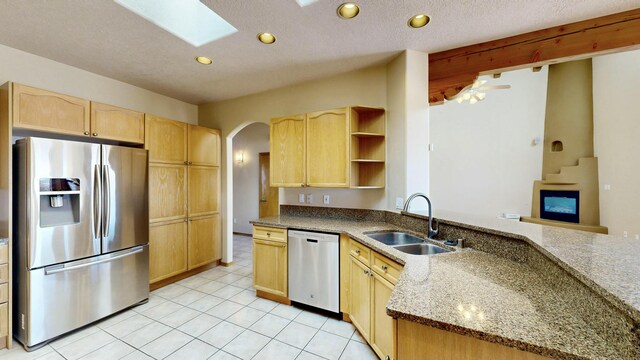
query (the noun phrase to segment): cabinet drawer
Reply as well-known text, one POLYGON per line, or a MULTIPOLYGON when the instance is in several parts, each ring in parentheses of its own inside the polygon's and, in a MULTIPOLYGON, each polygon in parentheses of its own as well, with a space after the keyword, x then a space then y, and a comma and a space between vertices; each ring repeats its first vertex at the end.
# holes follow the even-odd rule
POLYGON ((399 277, 402 270, 402 266, 394 261, 391 260, 376 252, 373 252, 372 259, 372 270, 374 271, 394 285, 397 283, 399 277))
POLYGON ((8 240, 4 239, 2 240, 0 240, 0 264, 8 263, 8 240))
POLYGON ((8 282, 9 276, 9 269, 8 264, 4 264, 0 265, 0 283, 4 283, 8 282))
POLYGON ((281 242, 287 242, 286 229, 265 227, 257 226, 253 226, 253 237, 257 238, 262 239, 281 242))
POLYGON ((371 251, 367 246, 363 245, 352 239, 350 241, 350 254, 364 264, 370 267, 370 257, 371 251))
POLYGON ((0 303, 9 301, 8 300, 8 283, 3 283, 5 284, 0 284, 0 303))

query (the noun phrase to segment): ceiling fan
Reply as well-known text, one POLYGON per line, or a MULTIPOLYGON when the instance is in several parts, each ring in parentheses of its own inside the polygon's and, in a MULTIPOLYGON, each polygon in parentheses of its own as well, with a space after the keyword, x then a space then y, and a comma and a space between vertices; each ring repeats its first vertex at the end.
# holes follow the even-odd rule
POLYGON ((472 86, 462 90, 454 99, 459 103, 467 101, 471 104, 475 104, 479 101, 484 100, 486 96, 486 91, 493 90, 505 89, 509 89, 512 87, 509 85, 493 85, 483 86, 488 80, 477 80, 471 85, 472 86))

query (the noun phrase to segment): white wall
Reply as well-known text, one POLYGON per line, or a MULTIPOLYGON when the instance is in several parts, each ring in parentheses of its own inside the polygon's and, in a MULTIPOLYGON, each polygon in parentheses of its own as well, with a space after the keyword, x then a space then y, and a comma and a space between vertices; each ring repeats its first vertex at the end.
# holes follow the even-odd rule
POLYGON ((45 58, 2 45, 0 45, 0 84, 11 81, 82 98, 152 114, 190 123, 197 124, 197 106, 162 95, 119 81, 89 72, 45 58))
POLYGON ((430 195, 435 209, 442 209, 481 215, 496 215, 506 212, 530 215, 532 198, 533 182, 540 179, 542 166, 542 144, 535 146, 531 143, 536 136, 543 138, 544 130, 548 70, 545 66, 542 71, 535 73, 528 69, 503 73, 501 78, 489 80, 488 84, 509 84, 513 87, 508 90, 495 90, 487 92, 486 99, 473 105, 467 103, 459 104, 454 101, 430 108, 430 136, 435 148, 430 154, 430 195))
POLYGON ((600 224, 608 227, 610 234, 621 235, 626 231, 630 237, 640 236, 640 117, 640 50, 636 51, 593 57, 594 150, 599 163, 600 207, 600 224), (611 190, 604 190, 604 184, 610 185, 611 190))
POLYGON ((238 153, 242 151, 244 160, 241 164, 235 161, 233 162, 233 200, 234 204, 233 208, 234 220, 233 231, 246 234, 252 234, 252 227, 249 221, 259 217, 259 159, 258 155, 262 152, 269 152, 269 126, 263 123, 254 123, 241 130, 233 139, 233 155, 235 160, 238 153))

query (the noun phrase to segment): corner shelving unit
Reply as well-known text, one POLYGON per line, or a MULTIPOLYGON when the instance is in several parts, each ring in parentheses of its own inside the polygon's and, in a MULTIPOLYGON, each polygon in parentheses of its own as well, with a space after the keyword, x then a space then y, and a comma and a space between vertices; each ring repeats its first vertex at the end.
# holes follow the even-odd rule
POLYGON ((351 128, 351 147, 350 151, 351 171, 351 188, 364 189, 377 189, 385 187, 386 126, 385 111, 383 108, 376 108, 360 106, 354 106, 350 108, 351 128))

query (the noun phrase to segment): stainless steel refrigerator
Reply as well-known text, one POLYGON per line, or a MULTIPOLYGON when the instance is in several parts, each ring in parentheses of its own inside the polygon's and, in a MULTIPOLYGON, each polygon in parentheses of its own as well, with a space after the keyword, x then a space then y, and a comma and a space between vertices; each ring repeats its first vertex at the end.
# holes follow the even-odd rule
POLYGON ((146 150, 133 148, 30 137, 18 140, 14 146, 14 227, 15 231, 14 276, 14 298, 17 309, 14 313, 14 334, 28 351, 37 348, 54 338, 148 299, 149 270, 148 249, 148 163, 146 150))

